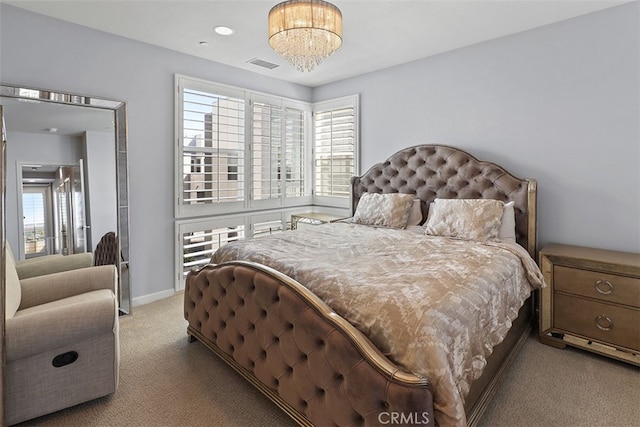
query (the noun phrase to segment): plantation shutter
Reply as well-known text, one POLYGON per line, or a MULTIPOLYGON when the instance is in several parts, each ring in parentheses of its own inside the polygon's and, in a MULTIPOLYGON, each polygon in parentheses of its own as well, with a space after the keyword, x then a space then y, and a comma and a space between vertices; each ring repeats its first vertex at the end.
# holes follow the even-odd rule
POLYGON ((285 167, 284 176, 286 184, 286 197, 301 197, 306 194, 305 187, 305 177, 306 171, 305 164, 306 160, 305 155, 305 143, 304 126, 305 114, 303 110, 292 108, 286 108, 285 113, 285 167))
POLYGON ((322 196, 348 198, 350 192, 350 179, 356 172, 355 164, 356 144, 355 119, 355 106, 349 106, 335 109, 323 109, 315 112, 314 119, 314 161, 315 171, 314 175, 315 195, 322 196))
POLYGON ((253 200, 280 198, 282 185, 280 181, 282 150, 282 129, 283 107, 260 102, 253 102, 252 106, 253 114, 253 134, 251 152, 252 150, 252 176, 253 200))
POLYGON ((252 122, 253 130, 251 151, 252 155, 252 200, 276 199, 283 197, 300 197, 305 195, 305 141, 304 128, 305 112, 300 109, 262 102, 252 102, 253 115, 252 122))
POLYGON ((245 169, 244 150, 245 102, 243 98, 228 96, 213 92, 184 88, 182 106, 182 123, 183 127, 182 144, 182 174, 183 180, 182 203, 186 205, 197 204, 211 204, 244 201, 244 189, 245 169))

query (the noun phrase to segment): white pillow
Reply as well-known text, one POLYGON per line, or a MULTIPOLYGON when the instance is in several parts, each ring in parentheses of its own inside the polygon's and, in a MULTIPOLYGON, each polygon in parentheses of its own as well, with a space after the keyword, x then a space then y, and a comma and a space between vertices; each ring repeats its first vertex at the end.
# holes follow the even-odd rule
POLYGON ((407 226, 415 226, 420 225, 423 219, 421 204, 421 201, 418 199, 414 199, 410 208, 407 222, 407 226))
POLYGON ((501 241, 513 243, 516 243, 515 224, 515 220, 514 201, 509 202, 504 204, 503 209, 503 213, 498 238, 501 241))
POLYGON ((410 194, 392 193, 381 194, 377 193, 365 193, 361 197, 356 209, 352 223, 397 228, 405 228, 409 215, 409 210, 413 201, 414 196, 410 194))
POLYGON ((431 205, 425 233, 432 235, 480 241, 493 240, 497 239, 501 224, 504 203, 498 200, 486 199, 435 199, 431 205))

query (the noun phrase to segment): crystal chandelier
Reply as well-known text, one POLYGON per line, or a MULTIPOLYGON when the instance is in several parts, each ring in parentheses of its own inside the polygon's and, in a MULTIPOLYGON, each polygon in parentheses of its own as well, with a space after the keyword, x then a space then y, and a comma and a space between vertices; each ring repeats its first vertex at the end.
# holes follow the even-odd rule
POLYGON ((276 5, 270 10, 268 18, 269 30, 269 44, 276 52, 302 72, 311 71, 325 59, 338 49, 342 43, 342 15, 340 10, 332 4, 322 0, 289 0, 276 5))

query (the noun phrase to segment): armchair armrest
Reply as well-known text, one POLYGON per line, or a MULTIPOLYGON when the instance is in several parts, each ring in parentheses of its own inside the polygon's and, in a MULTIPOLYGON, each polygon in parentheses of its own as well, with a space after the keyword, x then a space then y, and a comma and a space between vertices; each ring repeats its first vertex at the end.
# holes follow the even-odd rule
POLYGON ((33 307, 17 313, 15 317, 7 319, 5 326, 6 330, 5 345, 7 361, 17 360, 54 349, 65 348, 90 337, 112 332, 118 329, 117 316, 117 301, 112 292, 102 289, 49 304, 45 307, 33 307))
POLYGON ((22 295, 21 303, 19 309, 20 310, 76 295, 100 289, 107 289, 117 296, 117 271, 114 265, 99 266, 91 267, 62 272, 20 280, 22 295))
POLYGON ((19 278, 23 279, 60 272, 89 267, 93 266, 93 255, 90 253, 79 253, 64 256, 60 255, 51 255, 24 260, 16 261, 16 268, 19 278))

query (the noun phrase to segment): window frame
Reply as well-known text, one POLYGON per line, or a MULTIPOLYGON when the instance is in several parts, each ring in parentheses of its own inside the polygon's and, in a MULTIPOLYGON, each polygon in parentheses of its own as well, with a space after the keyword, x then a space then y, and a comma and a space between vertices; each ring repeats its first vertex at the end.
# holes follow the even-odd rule
MULTIPOLYGON (((175 198, 174 215, 176 219, 186 219, 201 216, 230 215, 241 212, 275 209, 312 204, 312 142, 312 105, 309 103, 260 92, 249 90, 177 74, 175 74, 175 128, 174 179, 174 190, 175 198), (244 100, 244 136, 243 197, 241 201, 198 204, 184 204, 184 175, 183 171, 184 153, 184 132, 183 128, 184 104, 183 92, 185 88, 244 100), (253 105, 257 102, 280 107, 284 113, 287 109, 301 110, 303 117, 303 150, 304 164, 303 179, 304 187, 302 196, 288 196, 286 186, 286 174, 281 174, 281 191, 279 197, 254 200, 253 185, 253 158, 252 147, 254 142, 253 125, 253 105)), ((286 154, 286 139, 283 128, 283 136, 281 140, 281 153, 286 154)), ((283 164, 287 163, 282 156, 283 164)))

